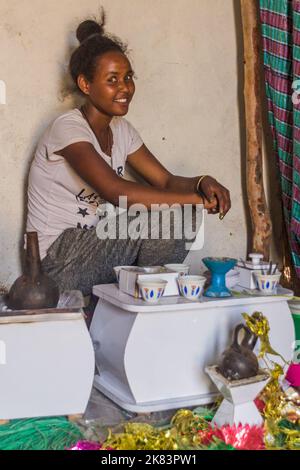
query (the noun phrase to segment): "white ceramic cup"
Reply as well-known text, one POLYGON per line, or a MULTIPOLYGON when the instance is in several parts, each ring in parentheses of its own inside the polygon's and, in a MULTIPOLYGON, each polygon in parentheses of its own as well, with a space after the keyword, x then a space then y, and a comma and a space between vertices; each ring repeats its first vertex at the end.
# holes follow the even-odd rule
POLYGON ((189 274, 189 269, 191 268, 187 265, 183 264, 165 264, 164 267, 172 271, 178 272, 180 275, 184 275, 189 274))
POLYGON ((275 294, 279 283, 281 273, 279 272, 275 274, 269 274, 255 273, 255 275, 257 287, 260 291, 266 294, 275 294))
POLYGON ((162 272, 165 270, 160 266, 144 266, 143 268, 142 266, 143 272, 144 272, 148 274, 157 274, 162 272))
POLYGON ((156 303, 163 296, 165 288, 168 282, 168 281, 162 279, 148 280, 142 280, 138 279, 137 282, 143 299, 147 302, 152 303, 156 303))
POLYGON ((202 294, 204 289, 204 285, 207 279, 203 276, 185 275, 178 278, 178 282, 180 294, 189 300, 198 300, 202 294))

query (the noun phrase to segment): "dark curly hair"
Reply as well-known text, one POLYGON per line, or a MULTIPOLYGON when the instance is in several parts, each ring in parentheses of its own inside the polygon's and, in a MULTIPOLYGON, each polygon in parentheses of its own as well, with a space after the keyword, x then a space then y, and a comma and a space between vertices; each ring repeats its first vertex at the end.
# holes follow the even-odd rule
POLYGON ((71 55, 69 66, 69 70, 72 78, 78 90, 81 91, 78 86, 77 81, 78 76, 82 74, 91 82, 93 81, 97 64, 97 59, 104 54, 111 51, 117 51, 126 55, 127 47, 120 39, 104 32, 105 21, 106 17, 104 10, 102 9, 101 14, 101 18, 99 23, 93 20, 85 20, 77 27, 76 36, 81 45, 71 55))

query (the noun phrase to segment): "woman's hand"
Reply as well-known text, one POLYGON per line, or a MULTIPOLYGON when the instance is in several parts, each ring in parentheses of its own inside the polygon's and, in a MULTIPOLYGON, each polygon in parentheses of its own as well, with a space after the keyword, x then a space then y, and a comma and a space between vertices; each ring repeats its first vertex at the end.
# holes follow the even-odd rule
POLYGON ((209 176, 205 176, 202 180, 198 188, 205 198, 210 202, 218 201, 210 208, 208 208, 209 213, 219 213, 220 220, 224 217, 231 207, 230 193, 226 188, 216 181, 213 177, 209 176))
POLYGON ((204 206, 204 208, 208 210, 208 213, 210 213, 214 214, 218 212, 218 201, 216 197, 213 197, 209 200, 204 197, 204 195, 202 195, 202 203, 204 206))

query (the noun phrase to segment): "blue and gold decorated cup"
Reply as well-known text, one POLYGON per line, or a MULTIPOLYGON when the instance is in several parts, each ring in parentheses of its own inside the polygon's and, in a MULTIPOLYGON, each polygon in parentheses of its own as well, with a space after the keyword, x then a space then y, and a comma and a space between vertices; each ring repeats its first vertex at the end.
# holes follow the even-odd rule
POLYGON ((142 297, 146 302, 155 303, 159 301, 159 300, 163 295, 168 281, 161 279, 153 279, 151 280, 139 280, 137 281, 142 297))
POLYGON ((204 276, 190 275, 186 275, 178 277, 178 283, 180 294, 189 300, 198 300, 201 295, 202 295, 206 279, 204 276))
POLYGON ((281 274, 280 271, 279 273, 273 274, 269 274, 255 273, 256 282, 258 290, 261 292, 268 295, 272 294, 276 294, 281 274))

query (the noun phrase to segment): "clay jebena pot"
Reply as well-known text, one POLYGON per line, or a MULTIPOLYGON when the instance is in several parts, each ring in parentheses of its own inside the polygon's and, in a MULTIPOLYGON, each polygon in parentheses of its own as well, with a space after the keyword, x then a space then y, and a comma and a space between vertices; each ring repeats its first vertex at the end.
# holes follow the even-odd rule
POLYGON ((51 308, 55 308, 57 305, 59 297, 59 290, 56 284, 47 274, 43 273, 41 263, 39 251, 37 232, 28 232, 26 235, 27 241, 25 267, 24 274, 16 280, 9 291, 7 304, 10 309, 17 310, 34 309, 51 308))
POLYGON ((219 367, 221 374, 229 380, 238 380, 252 377, 258 374, 259 367, 257 358, 253 351, 254 348, 257 341, 257 336, 250 331, 250 329, 243 324, 238 324, 234 331, 234 332, 232 345, 223 353, 219 367), (239 343, 239 333, 243 330, 244 334, 242 339, 239 343))

